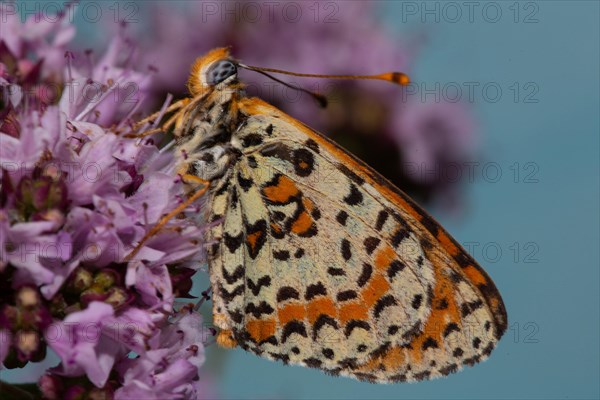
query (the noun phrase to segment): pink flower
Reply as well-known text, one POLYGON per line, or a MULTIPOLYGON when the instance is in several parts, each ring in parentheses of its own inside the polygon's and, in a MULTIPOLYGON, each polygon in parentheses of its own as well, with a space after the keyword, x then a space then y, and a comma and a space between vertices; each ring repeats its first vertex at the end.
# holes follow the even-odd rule
MULTIPOLYGON (((121 57, 132 48, 122 35, 115 38, 98 64, 77 62, 77 57, 63 49, 73 27, 43 23, 39 25, 23 24, 10 15, 9 22, 0 50, 14 65, 1 64, 0 74, 2 90, 10 88, 14 93, 7 108, 0 113, 0 181, 2 185, 0 200, 0 276, 2 280, 0 316, 0 359, 7 368, 22 367, 29 362, 44 359, 48 347, 60 357, 61 363, 40 379, 40 388, 48 398, 111 397, 123 385, 123 393, 133 390, 140 381, 155 393, 172 393, 181 398, 194 396, 198 387, 190 382, 198 377, 198 369, 204 360, 202 342, 181 324, 195 317, 178 317, 172 324, 168 318, 174 314, 175 295, 188 293, 192 276, 203 257, 203 247, 198 243, 203 227, 197 218, 198 206, 190 206, 191 218, 168 220, 163 230, 142 243, 146 234, 167 213, 178 207, 186 196, 182 180, 175 174, 176 162, 173 153, 161 151, 151 139, 129 139, 123 133, 133 133, 130 116, 141 103, 141 96, 130 104, 122 94, 128 82, 136 85, 137 94, 142 96, 152 76, 135 70, 121 57), (53 101, 35 91, 23 89, 39 87, 44 77, 61 88, 62 97, 53 101), (26 81, 17 79, 23 68, 31 70, 26 81), (98 87, 98 97, 89 97, 86 89, 98 87), (148 367, 149 375, 138 375, 148 367), (140 246, 134 257, 127 256, 140 246)), ((8 9, 2 4, 0 17, 5 17, 8 9)))
POLYGON ((150 339, 150 349, 142 354, 136 359, 123 359, 117 368, 124 380, 123 386, 115 392, 115 399, 141 398, 148 399, 177 398, 198 398, 197 368, 204 363, 204 344, 206 331, 202 326, 201 316, 184 308, 182 313, 174 323, 164 325, 160 332, 150 339))
POLYGON ((55 74, 62 73, 63 57, 66 46, 75 36, 75 27, 68 22, 64 15, 48 18, 43 15, 29 15, 25 23, 21 23, 18 3, 1 3, 0 8, 0 19, 2 23, 2 39, 10 51, 20 59, 25 58, 27 52, 35 52, 40 59, 44 59, 44 77, 55 74))
POLYGON ((92 302, 85 310, 70 314, 62 321, 52 325, 45 333, 45 338, 48 344, 62 360, 60 367, 55 372, 69 376, 76 376, 85 373, 92 383, 99 387, 104 386, 113 367, 117 355, 125 350, 124 348, 102 333, 103 326, 113 318, 114 310, 110 305, 100 302, 92 302))

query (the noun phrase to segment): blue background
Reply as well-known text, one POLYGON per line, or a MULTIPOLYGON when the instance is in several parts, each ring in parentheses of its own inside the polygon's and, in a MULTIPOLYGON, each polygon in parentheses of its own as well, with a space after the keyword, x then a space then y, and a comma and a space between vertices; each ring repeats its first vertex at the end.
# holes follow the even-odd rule
MULTIPOLYGON (((534 3, 538 9, 521 7, 518 23, 514 23, 513 2, 496 2, 503 14, 496 24, 483 19, 483 2, 475 10, 472 24, 465 13, 456 24, 449 8, 443 13, 444 2, 427 2, 429 8, 440 7, 439 24, 431 14, 422 22, 420 15, 406 14, 406 2, 380 3, 385 21, 399 33, 418 30, 426 31, 430 40, 417 59, 412 78, 418 82, 462 82, 497 83, 504 93, 494 104, 492 88, 487 96, 475 89, 473 105, 483 131, 482 144, 485 159, 481 168, 475 168, 475 181, 468 186, 468 212, 459 219, 435 209, 430 211, 462 243, 475 242, 473 254, 490 273, 502 294, 508 311, 509 329, 488 361, 444 379, 410 384, 381 386, 326 376, 318 371, 297 367, 285 367, 243 352, 209 348, 207 360, 226 352, 228 358, 218 379, 220 393, 227 398, 318 398, 331 399, 400 398, 404 399, 565 398, 599 398, 599 390, 599 103, 599 7, 597 2, 542 1, 534 3), (532 82, 540 91, 530 98, 538 103, 525 103, 525 95, 534 89, 523 90, 526 82, 532 82), (516 103, 510 87, 518 81, 521 92, 516 103), (521 249, 515 262, 515 251, 510 248, 516 241, 521 249), (538 22, 524 23, 524 18, 531 13, 538 22), (514 163, 519 163, 520 174, 515 182, 514 163), (496 179, 497 166, 503 175, 496 179), (494 253, 500 247, 502 256, 494 253)), ((487 19, 494 19, 493 9, 488 8, 487 19)))
MULTIPOLYGON (((318 371, 297 367, 284 367, 238 350, 228 351, 209 345, 204 372, 211 375, 216 393, 225 398, 318 398, 329 399, 400 398, 404 399, 557 398, 599 398, 599 390, 599 151, 600 115, 599 3, 594 1, 555 1, 521 2, 519 15, 515 23, 514 2, 497 2, 484 14, 486 2, 478 3, 471 22, 462 1, 457 3, 464 14, 454 23, 455 11, 441 2, 397 2, 379 3, 382 19, 400 37, 407 32, 425 32, 429 40, 421 51, 413 68, 413 80, 430 85, 434 82, 478 82, 472 105, 482 131, 483 159, 467 189, 468 210, 458 218, 436 209, 428 210, 464 245, 475 244, 472 253, 490 273, 504 298, 509 316, 509 329, 488 361, 447 378, 415 384, 376 385, 327 376, 318 371), (434 14, 416 15, 406 12, 413 6, 439 10, 439 21, 434 14), (494 92, 483 93, 485 83, 502 88, 502 95, 494 102, 494 92), (498 7, 503 12, 498 22, 491 22, 498 7), (538 102, 526 102, 526 95, 537 89, 529 99, 538 102), (515 102, 516 86, 520 91, 515 102)), ((24 376, 20 371, 4 371, 17 381, 24 376)))

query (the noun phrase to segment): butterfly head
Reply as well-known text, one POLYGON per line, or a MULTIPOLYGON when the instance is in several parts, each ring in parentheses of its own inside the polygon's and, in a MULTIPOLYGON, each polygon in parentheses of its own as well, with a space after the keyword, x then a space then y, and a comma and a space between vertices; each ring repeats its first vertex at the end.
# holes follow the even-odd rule
POLYGON ((226 85, 236 80, 237 76, 237 63, 230 55, 228 48, 217 48, 198 58, 193 65, 191 71, 188 81, 188 89, 193 97, 204 94, 214 89, 220 85, 226 85))

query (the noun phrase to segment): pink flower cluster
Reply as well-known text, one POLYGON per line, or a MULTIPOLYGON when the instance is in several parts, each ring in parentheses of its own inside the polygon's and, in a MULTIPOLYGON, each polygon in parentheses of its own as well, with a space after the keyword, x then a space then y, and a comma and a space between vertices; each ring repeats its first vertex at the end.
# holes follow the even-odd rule
POLYGON ((133 258, 127 257, 146 234, 166 214, 179 206, 186 196, 181 179, 174 172, 176 163, 171 152, 162 152, 152 140, 125 138, 123 133, 134 133, 130 117, 138 108, 152 76, 129 68, 121 59, 129 45, 121 35, 113 39, 106 53, 94 64, 90 53, 72 54, 66 46, 74 35, 74 27, 64 21, 36 24, 29 20, 23 23, 13 14, 5 14, 5 5, 0 5, 0 18, 6 22, 0 42, 0 185, 0 361, 4 368, 16 368, 44 359, 49 348, 62 362, 40 378, 39 387, 43 397, 56 399, 111 398, 197 398, 200 390, 198 369, 204 360, 202 317, 189 306, 176 303, 176 297, 190 297, 191 278, 202 261, 202 226, 198 220, 199 206, 189 207, 189 218, 170 220, 160 232, 146 241, 133 258), (136 88, 138 97, 131 101, 129 87, 136 88))

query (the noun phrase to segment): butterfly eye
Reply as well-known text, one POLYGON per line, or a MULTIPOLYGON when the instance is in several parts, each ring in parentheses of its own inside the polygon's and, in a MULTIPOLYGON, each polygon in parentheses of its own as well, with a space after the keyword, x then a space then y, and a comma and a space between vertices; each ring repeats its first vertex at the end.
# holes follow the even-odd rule
POLYGON ((222 82, 237 73, 237 69, 236 65, 232 62, 228 60, 220 60, 211 66, 207 73, 207 83, 210 85, 215 85, 222 82))

